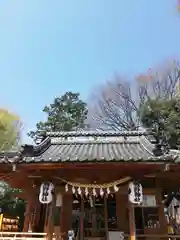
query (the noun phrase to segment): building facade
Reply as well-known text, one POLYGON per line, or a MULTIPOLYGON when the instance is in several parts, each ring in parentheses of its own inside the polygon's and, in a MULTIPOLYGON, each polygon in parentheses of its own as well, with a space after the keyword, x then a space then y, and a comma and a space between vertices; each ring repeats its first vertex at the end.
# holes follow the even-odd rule
POLYGON ((177 173, 180 169, 178 156, 176 152, 171 151, 167 154, 162 154, 159 148, 149 138, 148 134, 144 132, 131 131, 125 132, 100 132, 82 131, 80 132, 63 132, 47 133, 43 141, 36 146, 24 145, 21 152, 4 152, 0 154, 0 177, 9 183, 11 187, 23 189, 21 196, 27 200, 27 207, 25 215, 24 228, 24 232, 30 231, 35 232, 47 232, 50 240, 52 237, 53 233, 67 240, 68 230, 73 230, 77 239, 111 239, 111 233, 117 232, 124 234, 135 240, 135 235, 167 234, 167 226, 163 202, 165 193, 178 188, 180 180, 177 173), (139 184, 143 190, 143 201, 139 204, 133 204, 128 200, 130 195, 129 188, 129 182, 139 184))

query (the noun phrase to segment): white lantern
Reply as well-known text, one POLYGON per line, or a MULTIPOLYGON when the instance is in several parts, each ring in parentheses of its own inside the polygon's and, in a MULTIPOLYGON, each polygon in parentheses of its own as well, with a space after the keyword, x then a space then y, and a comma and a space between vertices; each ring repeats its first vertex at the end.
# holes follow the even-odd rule
POLYGON ((141 204, 143 201, 143 196, 142 185, 140 183, 130 182, 129 185, 128 193, 129 197, 129 201, 134 204, 141 204))
POLYGON ((50 182, 44 182, 46 183, 42 183, 40 187, 39 200, 42 204, 48 204, 52 202, 53 196, 54 185, 50 182))

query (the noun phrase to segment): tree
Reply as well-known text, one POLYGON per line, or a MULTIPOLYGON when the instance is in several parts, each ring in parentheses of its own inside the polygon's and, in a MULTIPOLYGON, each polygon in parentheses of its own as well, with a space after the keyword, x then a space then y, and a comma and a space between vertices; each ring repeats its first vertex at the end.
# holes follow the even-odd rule
POLYGON ((177 2, 176 6, 178 13, 180 10, 180 0, 176 0, 177 2))
POLYGON ((180 73, 180 69, 179 65, 177 61, 171 61, 153 70, 150 69, 146 74, 142 74, 136 77, 136 81, 128 80, 118 74, 109 81, 94 92, 90 100, 88 108, 89 110, 88 119, 89 127, 97 129, 130 130, 136 130, 142 127, 141 120, 139 116, 139 111, 140 107, 147 101, 151 99, 172 99, 177 93, 177 87, 179 83, 180 73))
MULTIPOLYGON (((10 113, 8 110, 0 108, 0 151, 5 151, 16 150, 20 147, 21 141, 21 136, 22 124, 19 117, 17 115, 10 113)), ((19 205, 23 210, 24 206, 24 202, 16 198, 14 198, 14 193, 21 191, 17 189, 12 189, 8 184, 3 181, 0 181, 0 209, 4 212, 9 214, 9 213, 13 214, 12 213, 16 216, 17 216, 17 208, 19 211, 19 205)))
POLYGON ((4 109, 0 109, 0 151, 6 151, 10 150, 14 148, 15 149, 19 146, 21 137, 21 129, 22 125, 20 120, 18 116, 11 113, 8 110, 4 109))
POLYGON ((142 123, 145 128, 151 129, 153 135, 158 143, 163 146, 168 150, 169 148, 174 149, 179 149, 180 145, 180 99, 175 97, 176 98, 174 98, 170 100, 159 99, 153 100, 148 100, 145 104, 141 106, 140 113, 140 118, 142 123))
POLYGON ((0 212, 1 212, 6 216, 16 217, 19 216, 20 218, 20 226, 22 230, 22 228, 24 219, 25 205, 25 201, 19 198, 15 197, 18 194, 22 192, 22 190, 18 189, 11 188, 6 182, 2 181, 0 181, 0 212))
POLYGON ((75 130, 83 128, 85 128, 86 124, 85 123, 87 116, 88 111, 87 108, 86 103, 79 99, 80 95, 79 93, 66 92, 65 94, 60 97, 55 98, 53 103, 48 106, 44 106, 43 112, 47 114, 47 120, 44 122, 38 122, 36 125, 37 130, 36 131, 32 131, 27 135, 33 138, 35 140, 37 140, 39 130, 40 131, 68 131, 75 130))
POLYGON ((125 82, 120 76, 116 76, 113 80, 108 82, 94 93, 90 102, 89 107, 88 122, 91 128, 96 128, 102 130, 113 130, 128 130, 132 129, 134 130, 139 127, 139 122, 136 114, 138 110, 137 104, 134 100, 133 96, 133 92, 131 87, 131 83, 127 81, 125 82))

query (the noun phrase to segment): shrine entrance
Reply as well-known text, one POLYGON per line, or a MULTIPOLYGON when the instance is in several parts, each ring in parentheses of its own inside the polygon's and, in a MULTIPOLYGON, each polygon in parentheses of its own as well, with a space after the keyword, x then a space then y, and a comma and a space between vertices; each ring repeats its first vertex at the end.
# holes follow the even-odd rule
POLYGON ((105 210, 106 212, 104 201, 105 199, 99 196, 98 197, 90 196, 88 200, 87 198, 85 202, 84 200, 84 219, 83 223, 84 227, 84 231, 85 237, 105 237, 105 210))
POLYGON ((102 237, 100 238, 105 238, 108 231, 108 229, 115 229, 117 228, 116 217, 116 203, 115 194, 111 194, 111 195, 107 197, 106 196, 100 197, 102 196, 93 196, 85 197, 84 199, 78 196, 74 196, 73 199, 72 223, 72 227, 75 233, 75 236, 79 239, 81 239, 80 235, 81 236, 88 238, 97 238, 102 237))

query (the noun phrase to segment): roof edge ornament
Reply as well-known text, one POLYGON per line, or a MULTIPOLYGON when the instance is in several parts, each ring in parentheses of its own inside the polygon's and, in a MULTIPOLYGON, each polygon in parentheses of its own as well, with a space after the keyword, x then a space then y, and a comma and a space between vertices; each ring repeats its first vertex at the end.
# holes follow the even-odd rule
POLYGON ((42 143, 47 137, 47 135, 45 131, 38 131, 37 137, 35 141, 36 144, 38 145, 42 143))
POLYGON ((9 158, 5 153, 4 158, 5 162, 12 165, 12 171, 15 172, 16 170, 16 166, 20 161, 21 163, 22 158, 22 154, 23 148, 20 149, 22 150, 18 152, 11 158, 9 158))

